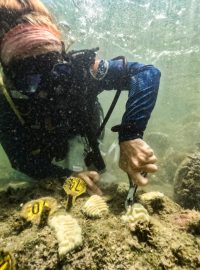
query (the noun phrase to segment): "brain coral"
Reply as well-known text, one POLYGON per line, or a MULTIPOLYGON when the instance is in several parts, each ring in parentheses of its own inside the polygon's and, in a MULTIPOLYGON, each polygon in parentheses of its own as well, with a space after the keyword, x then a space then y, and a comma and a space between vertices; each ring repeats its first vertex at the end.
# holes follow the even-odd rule
POLYGON ((131 206, 128 207, 126 214, 122 216, 122 220, 127 224, 131 231, 133 231, 134 230, 137 223, 140 222, 149 222, 149 215, 147 211, 141 204, 137 203, 136 203, 131 206))
POLYGON ((88 217, 95 218, 99 218, 103 216, 104 214, 108 213, 108 206, 104 199, 100 196, 96 195, 92 195, 87 201, 82 208, 82 212, 88 217))
POLYGON ((59 245, 59 251, 58 249, 59 256, 63 256, 70 251, 71 251, 82 244, 82 231, 76 219, 74 219, 71 215, 67 214, 60 214, 53 216, 49 221, 49 226, 55 231, 56 235, 59 245))

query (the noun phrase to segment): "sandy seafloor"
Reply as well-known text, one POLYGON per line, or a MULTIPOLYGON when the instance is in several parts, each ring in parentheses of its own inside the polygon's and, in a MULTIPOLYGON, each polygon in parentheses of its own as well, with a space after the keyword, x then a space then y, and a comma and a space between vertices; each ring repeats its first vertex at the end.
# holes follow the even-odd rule
MULTIPOLYGON (((59 258, 58 251, 58 244, 55 233, 46 223, 41 226, 34 225, 20 218, 20 213, 22 205, 31 200, 46 196, 50 196, 56 199, 59 204, 65 209, 67 199, 62 187, 62 183, 58 180, 47 180, 15 189, 10 188, 6 191, 1 191, 0 196, 0 244, 1 250, 7 251, 12 254, 16 269, 21 270, 49 270, 53 269, 68 270, 121 270, 172 269, 181 270, 200 269, 200 213, 196 211, 183 209, 166 196, 142 203, 148 211, 150 215, 150 221, 148 225, 140 224, 136 227, 135 231, 131 232, 126 225, 122 222, 121 217, 125 212, 124 203, 127 193, 127 186, 125 183, 104 185, 104 195, 108 198, 109 212, 105 217, 98 219, 90 219, 85 217, 81 211, 83 205, 89 196, 85 194, 78 198, 70 213, 78 222, 82 229, 83 244, 62 258, 59 258)), ((136 198, 140 203, 140 195, 136 198)), ((138 194, 144 193, 140 189, 138 194)))

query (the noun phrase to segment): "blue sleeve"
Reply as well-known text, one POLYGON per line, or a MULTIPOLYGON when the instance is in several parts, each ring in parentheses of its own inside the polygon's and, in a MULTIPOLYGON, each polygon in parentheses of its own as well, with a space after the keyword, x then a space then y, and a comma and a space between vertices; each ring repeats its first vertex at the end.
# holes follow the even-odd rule
POLYGON ((113 128, 113 131, 119 131, 119 142, 123 141, 130 140, 138 138, 142 138, 152 111, 155 105, 157 97, 158 92, 161 73, 157 68, 152 65, 145 65, 140 63, 134 62, 128 62, 126 66, 124 65, 122 60, 111 60, 109 61, 103 61, 100 65, 101 69, 103 70, 102 66, 104 66, 104 74, 101 78, 101 87, 106 90, 117 89, 121 88, 129 91, 128 95, 128 99, 126 104, 126 108, 125 112, 123 116, 121 125, 119 125, 113 128))

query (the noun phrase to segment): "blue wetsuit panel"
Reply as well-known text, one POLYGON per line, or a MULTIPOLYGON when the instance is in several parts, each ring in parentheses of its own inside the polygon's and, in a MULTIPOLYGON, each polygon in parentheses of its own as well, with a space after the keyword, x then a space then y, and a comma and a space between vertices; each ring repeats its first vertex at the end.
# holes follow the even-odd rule
POLYGON ((125 67, 122 60, 111 60, 104 64, 108 67, 107 68, 106 73, 104 77, 101 82, 101 87, 106 90, 117 89, 120 87, 125 90, 126 89, 129 91, 128 98, 126 105, 126 110, 123 116, 122 121, 122 126, 133 124, 135 128, 135 132, 133 129, 129 131, 127 130, 124 132, 119 131, 119 141, 129 140, 143 137, 143 133, 145 129, 156 101, 159 87, 160 78, 161 74, 159 70, 152 65, 145 65, 141 63, 133 62, 128 62, 127 67, 125 67))

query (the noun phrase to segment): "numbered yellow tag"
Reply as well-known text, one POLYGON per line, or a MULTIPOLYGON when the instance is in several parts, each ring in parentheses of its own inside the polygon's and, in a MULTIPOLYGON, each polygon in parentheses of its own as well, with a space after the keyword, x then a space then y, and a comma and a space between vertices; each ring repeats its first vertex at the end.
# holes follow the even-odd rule
POLYGON ((39 224, 41 216, 45 209, 49 208, 50 212, 49 214, 51 214, 57 210, 57 202, 54 198, 48 197, 44 197, 37 200, 34 200, 29 202, 24 205, 21 211, 21 216, 25 218, 27 220, 33 222, 31 223, 39 224))
POLYGON ((68 195, 76 196, 77 197, 86 192, 86 185, 84 181, 80 178, 72 177, 70 177, 66 179, 63 187, 65 191, 68 195))
POLYGON ((74 203, 77 197, 86 192, 86 185, 84 181, 80 178, 72 177, 70 177, 66 179, 64 184, 63 187, 65 191, 68 196, 68 200, 67 204, 69 209, 74 203), (70 207, 69 205, 70 203, 70 207))
POLYGON ((11 255, 8 252, 0 251, 0 270, 14 270, 14 267, 11 255))
POLYGON ((33 203, 35 204, 29 205, 29 207, 27 209, 27 217, 30 221, 31 220, 33 219, 37 217, 35 216, 41 216, 42 210, 43 212, 44 207, 48 207, 49 205, 47 201, 43 200, 39 200, 37 201, 33 203))

